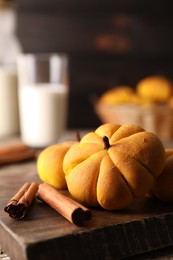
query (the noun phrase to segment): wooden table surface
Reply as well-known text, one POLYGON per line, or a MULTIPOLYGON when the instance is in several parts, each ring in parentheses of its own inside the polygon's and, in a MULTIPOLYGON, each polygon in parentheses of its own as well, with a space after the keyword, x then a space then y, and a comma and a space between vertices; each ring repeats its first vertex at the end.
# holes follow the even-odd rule
MULTIPOLYGON (((36 160, 0 167, 0 244, 4 252, 13 260, 29 260, 78 259, 92 259, 105 260, 128 258, 133 257, 139 259, 136 255, 141 255, 140 259, 155 259, 157 258, 150 258, 145 255, 153 251, 156 255, 160 249, 169 255, 169 260, 173 255, 173 205, 162 203, 157 200, 148 198, 137 200, 130 206, 126 209, 117 211, 107 211, 100 208, 92 209, 92 218, 85 226, 79 227, 69 222, 47 205, 37 200, 34 201, 25 219, 17 221, 10 218, 3 208, 15 193, 25 182, 40 181, 36 169, 36 160)), ((165 259, 159 258, 159 253, 157 259, 165 259)))

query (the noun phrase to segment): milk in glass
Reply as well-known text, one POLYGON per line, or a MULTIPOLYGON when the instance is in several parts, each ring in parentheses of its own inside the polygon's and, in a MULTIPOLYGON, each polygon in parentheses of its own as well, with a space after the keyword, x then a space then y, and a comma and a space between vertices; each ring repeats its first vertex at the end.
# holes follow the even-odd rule
POLYGON ((18 134, 19 132, 19 123, 18 104, 18 87, 17 74, 15 70, 13 70, 5 68, 0 68, 0 137, 3 137, 11 135, 18 134))
POLYGON ((27 144, 33 147, 44 147, 54 143, 58 142, 58 139, 66 128, 67 115, 68 103, 68 89, 66 85, 55 83, 37 83, 30 85, 24 85, 19 88, 20 119, 22 140, 27 144))
POLYGON ((15 135, 19 133, 19 126, 18 103, 18 99, 17 92, 18 84, 16 66, 16 59, 18 55, 22 51, 21 46, 16 34, 16 11, 12 2, 12 1, 0 1, 0 138, 5 138, 3 137, 15 135))
POLYGON ((32 147, 41 148, 57 143, 59 139, 64 132, 66 128, 68 101, 68 81, 67 58, 65 55, 50 53, 44 53, 42 54, 23 54, 18 57, 17 68, 18 68, 19 90, 19 110, 20 120, 21 138, 23 142, 32 147))

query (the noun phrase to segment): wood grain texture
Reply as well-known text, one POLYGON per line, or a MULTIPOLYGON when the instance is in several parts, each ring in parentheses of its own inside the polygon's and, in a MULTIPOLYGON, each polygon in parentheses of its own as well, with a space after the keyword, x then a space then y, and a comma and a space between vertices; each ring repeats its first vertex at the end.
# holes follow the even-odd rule
POLYGON ((151 199, 138 200, 125 210, 109 212, 102 209, 92 209, 93 216, 90 222, 86 226, 80 227, 73 225, 45 204, 39 201, 35 200, 25 219, 21 221, 17 221, 13 220, 3 211, 3 207, 6 203, 22 184, 27 181, 39 181, 36 169, 35 160, 31 162, 13 165, 0 168, 0 196, 1 200, 0 215, 0 243, 7 254, 14 260, 23 260, 30 259, 34 260, 53 259, 61 259, 65 260, 72 259, 118 259, 128 257, 173 245, 173 205, 167 205, 151 199))

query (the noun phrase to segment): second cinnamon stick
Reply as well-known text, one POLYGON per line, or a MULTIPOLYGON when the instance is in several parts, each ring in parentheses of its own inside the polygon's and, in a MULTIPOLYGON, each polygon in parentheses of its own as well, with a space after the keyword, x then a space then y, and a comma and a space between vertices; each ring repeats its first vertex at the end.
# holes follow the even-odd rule
POLYGON ((39 185, 38 192, 37 194, 39 198, 45 202, 55 210, 58 212, 68 220, 72 223, 76 224, 77 225, 81 225, 86 221, 88 221, 91 217, 91 211, 87 208, 72 199, 61 193, 53 187, 47 183, 43 183, 39 185))

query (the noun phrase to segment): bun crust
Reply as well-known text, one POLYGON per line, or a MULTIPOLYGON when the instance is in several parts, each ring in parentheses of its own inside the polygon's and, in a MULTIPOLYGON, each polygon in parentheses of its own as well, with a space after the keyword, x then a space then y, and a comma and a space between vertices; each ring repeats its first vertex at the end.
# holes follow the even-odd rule
POLYGON ((166 156, 166 164, 163 171, 160 176, 156 179, 155 183, 152 189, 152 193, 159 199, 163 201, 169 202, 173 202, 173 149, 167 149, 165 150, 166 156))
POLYGON ((137 93, 141 98, 150 102, 167 102, 168 100, 171 96, 173 91, 173 87, 172 82, 165 77, 161 76, 151 76, 141 80, 137 85, 136 89, 137 91, 137 93))
POLYGON ((165 165, 165 151, 163 145, 158 137, 151 133, 144 131, 141 127, 134 125, 117 125, 108 123, 97 128, 95 132, 91 132, 84 136, 79 143, 71 147, 65 156, 63 163, 63 168, 65 173, 68 190, 75 199, 89 206, 97 206, 99 205, 106 209, 111 210, 119 209, 127 207, 132 202, 134 198, 145 196, 151 189, 157 176, 162 172, 165 165), (110 147, 106 148, 102 138, 106 135, 109 140, 110 147))

